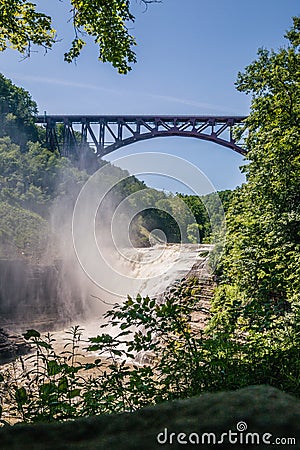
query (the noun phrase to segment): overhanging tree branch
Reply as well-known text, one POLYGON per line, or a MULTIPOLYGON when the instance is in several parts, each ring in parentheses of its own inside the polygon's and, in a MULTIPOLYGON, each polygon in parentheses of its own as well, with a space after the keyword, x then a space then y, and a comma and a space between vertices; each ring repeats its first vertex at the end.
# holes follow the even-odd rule
MULTIPOLYGON (((93 37, 95 43, 99 48, 99 60, 103 62, 110 62, 120 73, 125 74, 131 70, 131 65, 136 62, 136 56, 133 49, 136 44, 134 37, 130 34, 127 26, 128 22, 134 22, 135 18, 130 9, 131 0, 70 0, 71 8, 71 20, 73 24, 75 35, 69 51, 65 53, 64 58, 67 62, 72 62, 79 56, 86 43, 83 37, 85 33, 93 37)), ((37 11, 35 4, 25 0, 0 0, 0 52, 10 47, 29 57, 33 45, 43 46, 46 50, 50 49, 57 40, 56 31, 52 26, 52 18, 41 12, 37 11)), ((161 3, 161 0, 139 0, 147 7, 152 3, 161 3)))

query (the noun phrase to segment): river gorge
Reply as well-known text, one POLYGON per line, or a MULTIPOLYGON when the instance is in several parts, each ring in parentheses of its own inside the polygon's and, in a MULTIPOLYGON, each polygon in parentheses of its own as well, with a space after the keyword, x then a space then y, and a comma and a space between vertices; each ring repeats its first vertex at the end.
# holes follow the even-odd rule
MULTIPOLYGON (((23 260, 0 260, 0 327, 10 335, 20 335, 29 329, 34 328, 41 332, 51 331, 59 343, 63 338, 64 330, 75 324, 80 324, 84 329, 84 336, 87 337, 99 334, 99 325, 103 323, 102 315, 116 303, 122 302, 128 295, 135 296, 139 293, 143 296, 157 297, 161 296, 163 302, 163 292, 172 285, 187 276, 192 271, 193 276, 206 280, 210 277, 208 266, 208 255, 213 245, 203 244, 166 244, 143 248, 122 249, 126 258, 121 257, 114 268, 122 266, 123 274, 126 270, 126 277, 129 282, 123 296, 118 295, 120 288, 116 289, 116 294, 104 290, 88 279, 76 260, 73 261, 72 270, 67 270, 61 260, 49 265, 35 265, 23 260), (130 279, 132 288, 130 291, 130 279), (80 275, 74 276, 75 272, 80 275)), ((2 347, 3 360, 7 361, 7 355, 4 351, 7 347, 4 343, 2 347)))

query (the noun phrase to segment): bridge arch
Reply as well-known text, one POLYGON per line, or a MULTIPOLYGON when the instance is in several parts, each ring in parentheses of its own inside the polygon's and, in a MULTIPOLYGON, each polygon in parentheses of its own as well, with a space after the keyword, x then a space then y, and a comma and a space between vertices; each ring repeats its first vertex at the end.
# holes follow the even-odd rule
POLYGON ((243 145, 235 140, 232 128, 244 122, 245 116, 60 116, 56 115, 46 116, 37 116, 37 123, 46 125, 46 139, 48 147, 53 150, 57 148, 61 154, 66 156, 74 152, 79 152, 83 145, 90 144, 94 146, 99 157, 104 156, 118 149, 136 142, 159 137, 175 136, 195 138, 212 142, 231 149, 244 156, 247 152, 243 145), (58 141, 57 124, 63 125, 62 142, 58 141))

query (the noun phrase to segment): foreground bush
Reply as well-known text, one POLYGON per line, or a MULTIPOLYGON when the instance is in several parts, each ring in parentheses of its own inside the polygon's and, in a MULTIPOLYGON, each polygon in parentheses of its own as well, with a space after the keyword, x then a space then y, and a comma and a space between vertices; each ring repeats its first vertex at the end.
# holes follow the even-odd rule
POLYGON ((297 315, 290 313, 290 328, 283 333, 274 328, 273 332, 252 336, 231 334, 231 331, 221 331, 211 323, 207 331, 196 331, 190 324, 192 314, 203 309, 199 303, 200 283, 191 279, 171 289, 163 303, 148 297, 129 298, 123 304, 117 305, 104 315, 117 330, 115 338, 108 334, 101 334, 88 340, 87 349, 100 355, 91 362, 91 356, 80 355, 79 346, 82 330, 77 326, 70 330, 63 352, 57 353, 54 349, 54 341, 49 334, 43 339, 37 331, 30 330, 24 336, 35 348, 35 353, 20 359, 20 365, 14 364, 14 374, 11 368, 3 371, 0 379, 3 420, 30 422, 66 420, 91 415, 135 410, 147 405, 157 404, 167 400, 186 398, 205 392, 236 389, 252 384, 269 384, 299 396, 299 361, 298 357, 299 337, 293 325, 297 315))

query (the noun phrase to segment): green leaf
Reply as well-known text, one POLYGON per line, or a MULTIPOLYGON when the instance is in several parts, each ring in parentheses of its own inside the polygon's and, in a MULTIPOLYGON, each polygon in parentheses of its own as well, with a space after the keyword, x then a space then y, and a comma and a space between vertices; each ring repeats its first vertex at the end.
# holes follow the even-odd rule
POLYGON ((56 392, 56 385, 53 383, 45 383, 41 385, 40 384, 39 389, 40 395, 43 397, 47 397, 56 392))
POLYGON ((75 389, 74 389, 69 392, 69 397, 72 398, 79 396, 80 396, 81 392, 81 389, 77 389, 79 388, 75 389))
POLYGON ((19 387, 21 388, 17 388, 15 392, 15 398, 18 405, 23 405, 27 402, 28 398, 27 392, 25 388, 23 387, 19 387))
POLYGON ((40 338, 40 333, 37 331, 33 329, 29 329, 31 330, 27 330, 26 333, 23 333, 24 338, 27 340, 28 340, 35 337, 36 338, 40 338))
POLYGON ((66 377, 63 377, 59 379, 58 386, 58 390, 61 392, 67 392, 68 390, 68 381, 66 377))
POLYGON ((34 343, 40 347, 42 347, 48 349, 52 349, 52 348, 51 344, 46 343, 48 342, 42 341, 37 341, 34 343))
POLYGON ((47 368, 48 374, 49 376, 58 374, 59 373, 62 371, 62 366, 60 365, 55 361, 47 361, 47 368))

